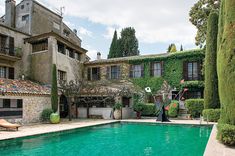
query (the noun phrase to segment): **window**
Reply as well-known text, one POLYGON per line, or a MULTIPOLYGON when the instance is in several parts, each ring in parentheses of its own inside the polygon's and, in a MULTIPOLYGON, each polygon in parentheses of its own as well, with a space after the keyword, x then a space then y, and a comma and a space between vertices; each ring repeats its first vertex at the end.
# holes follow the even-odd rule
POLYGON ((43 40, 36 42, 32 43, 32 50, 33 54, 35 52, 41 51, 48 50, 48 40, 46 39, 44 40, 43 40))
POLYGON ((24 5, 21 5, 21 9, 24 9, 24 5))
POLYGON ((98 67, 94 67, 92 68, 88 68, 87 71, 87 79, 90 80, 100 80, 100 68, 98 67))
POLYGON ((73 50, 74 49, 68 48, 66 48, 68 52, 70 58, 75 58, 75 54, 73 50))
POLYGON ((114 65, 116 66, 108 66, 107 69, 107 79, 119 79, 121 74, 120 73, 120 66, 114 65))
POLYGON ((163 72, 163 62, 153 62, 155 63, 151 63, 151 65, 150 72, 151 76, 156 77, 161 77, 163 72))
POLYGON ((24 21, 28 22, 29 20, 29 15, 23 15, 22 17, 22 21, 24 21))
POLYGON ((77 60, 81 60, 81 54, 80 54, 77 52, 75 52, 75 59, 77 60))
POLYGON ((7 36, 1 35, 0 36, 0 53, 6 53, 7 51, 7 45, 6 44, 7 40, 7 36))
POLYGON ((144 76, 144 70, 143 65, 131 65, 130 70, 130 77, 133 78, 139 78, 144 76))
POLYGON ((65 47, 64 44, 63 44, 59 42, 57 42, 58 50, 58 52, 66 55, 65 47))
POLYGON ((7 78, 7 68, 5 67, 1 67, 0 65, 0 78, 7 78))
POLYGON ((58 79, 59 81, 63 81, 67 80, 66 76, 66 72, 59 70, 58 71, 58 79))
POLYGON ((187 80, 200 80, 201 78, 200 73, 201 69, 200 69, 201 67, 200 62, 194 61, 192 62, 188 62, 184 63, 184 79, 187 80))
POLYGON ((14 68, 8 67, 0 66, 0 78, 3 78, 14 79, 14 68))
POLYGON ((187 91, 185 94, 185 98, 188 99, 194 99, 203 98, 203 94, 202 91, 198 90, 196 91, 187 91))
POLYGON ((21 99, 0 99, 0 117, 22 117, 23 112, 22 110, 23 104, 23 100, 21 99))

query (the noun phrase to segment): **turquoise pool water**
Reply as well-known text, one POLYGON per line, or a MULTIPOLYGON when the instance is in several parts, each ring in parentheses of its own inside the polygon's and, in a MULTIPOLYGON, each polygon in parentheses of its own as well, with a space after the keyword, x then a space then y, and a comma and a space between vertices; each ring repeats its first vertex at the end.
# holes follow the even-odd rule
POLYGON ((117 123, 105 125, 85 128, 62 132, 22 138, 4 141, 0 141, 0 156, 22 156, 20 155, 29 156, 53 156, 51 155, 60 156, 188 156, 199 156, 203 155, 210 133, 212 128, 207 126, 176 125, 145 124, 123 123, 117 123))

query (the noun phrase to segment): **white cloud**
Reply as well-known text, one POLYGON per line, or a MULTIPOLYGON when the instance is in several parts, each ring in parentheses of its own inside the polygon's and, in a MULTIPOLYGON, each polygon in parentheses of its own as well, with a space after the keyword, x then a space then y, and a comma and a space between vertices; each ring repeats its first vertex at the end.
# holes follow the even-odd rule
POLYGON ((84 35, 87 36, 92 37, 92 32, 83 27, 80 27, 79 26, 78 31, 80 35, 84 35))
POLYGON ((88 52, 86 54, 92 59, 90 60, 95 60, 97 57, 97 50, 92 47, 89 45, 84 45, 84 48, 88 50, 88 52))
POLYGON ((170 43, 172 42, 181 43, 185 45, 194 43, 194 38, 196 30, 188 20, 189 16, 188 13, 192 5, 198 0, 189 0, 185 1, 179 0, 150 0, 146 1, 142 0, 111 0, 93 0, 88 2, 87 0, 65 0, 61 1, 55 0, 48 0, 45 2, 56 7, 65 6, 65 15, 74 16, 87 19, 93 22, 103 24, 107 26, 108 33, 104 36, 110 38, 111 34, 111 28, 117 27, 120 28, 131 26, 135 28, 140 42, 149 43, 155 43, 159 42, 170 43))
POLYGON ((120 37, 121 28, 107 27, 106 29, 106 33, 102 35, 107 39, 112 39, 114 34, 115 29, 117 32, 118 37, 120 37))

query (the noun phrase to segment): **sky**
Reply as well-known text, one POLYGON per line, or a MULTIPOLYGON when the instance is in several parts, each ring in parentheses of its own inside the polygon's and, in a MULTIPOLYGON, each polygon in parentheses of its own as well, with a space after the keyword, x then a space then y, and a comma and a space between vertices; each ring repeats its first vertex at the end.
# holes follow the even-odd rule
MULTIPOLYGON (((88 50, 88 56, 92 59, 96 59, 96 53, 101 52, 103 58, 107 58, 114 31, 116 29, 119 37, 122 29, 126 27, 134 27, 136 31, 136 35, 139 42, 140 55, 165 53, 170 43, 175 43, 179 50, 182 43, 184 50, 199 48, 195 46, 196 28, 189 22, 189 13, 190 9, 198 0, 36 0, 54 11, 59 10, 60 7, 64 7, 63 11, 64 15, 63 14, 64 22, 72 29, 78 29, 78 35, 82 40, 82 47, 88 50)), ((5 10, 5 0, 0 0, 0 16, 4 14, 5 10)), ((16 0, 17 5, 21 0, 16 0)))

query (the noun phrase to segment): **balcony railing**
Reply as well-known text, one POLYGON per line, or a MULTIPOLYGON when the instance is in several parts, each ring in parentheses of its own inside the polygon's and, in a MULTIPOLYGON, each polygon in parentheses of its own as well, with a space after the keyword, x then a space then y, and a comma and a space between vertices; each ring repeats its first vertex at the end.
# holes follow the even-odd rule
POLYGON ((22 49, 17 47, 11 48, 10 47, 6 45, 4 46, 0 45, 0 55, 4 55, 16 57, 21 58, 22 56, 22 49))

